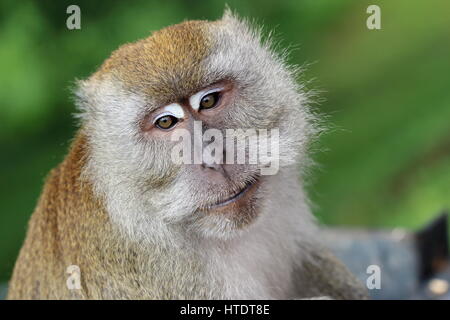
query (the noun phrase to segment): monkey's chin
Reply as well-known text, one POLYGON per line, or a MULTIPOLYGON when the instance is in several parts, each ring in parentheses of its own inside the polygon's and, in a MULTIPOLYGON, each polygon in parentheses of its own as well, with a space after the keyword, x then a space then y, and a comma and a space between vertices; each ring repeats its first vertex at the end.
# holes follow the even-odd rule
POLYGON ((256 220, 261 210, 261 201, 260 192, 262 181, 259 179, 248 185, 239 192, 233 196, 209 207, 202 209, 197 212, 198 218, 196 221, 196 229, 201 232, 204 236, 219 238, 231 238, 241 233, 256 220))

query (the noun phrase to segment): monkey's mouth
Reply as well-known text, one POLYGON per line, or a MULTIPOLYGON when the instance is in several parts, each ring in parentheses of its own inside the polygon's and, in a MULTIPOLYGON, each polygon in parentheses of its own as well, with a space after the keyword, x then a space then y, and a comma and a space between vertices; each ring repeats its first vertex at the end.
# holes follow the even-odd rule
POLYGON ((235 205, 237 206, 242 205, 254 194, 260 183, 259 176, 247 181, 244 187, 239 190, 232 195, 224 199, 222 199, 207 207, 206 209, 216 209, 224 207, 231 205, 235 205))

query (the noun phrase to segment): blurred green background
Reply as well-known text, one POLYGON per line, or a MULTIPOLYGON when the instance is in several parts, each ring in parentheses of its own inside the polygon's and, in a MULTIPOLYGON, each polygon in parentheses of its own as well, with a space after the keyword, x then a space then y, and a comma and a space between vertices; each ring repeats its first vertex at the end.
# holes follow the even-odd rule
MULTIPOLYGON (((292 46, 291 63, 309 64, 303 79, 313 79, 307 87, 320 90, 324 101, 315 107, 327 115, 327 121, 334 128, 321 137, 320 147, 323 151, 316 154, 317 166, 308 187, 315 206, 314 210, 321 222, 334 225, 385 227, 399 226, 417 228, 450 204, 450 0, 419 1, 399 0, 392 1, 358 0, 228 1, 229 6, 243 16, 254 19, 268 30, 274 29, 283 47, 292 46), (366 26, 366 9, 371 3, 381 6, 382 30, 368 30, 366 26)), ((34 1, 1 1, 0 5, 0 205, 0 282, 8 279, 26 230, 26 225, 36 203, 45 177, 49 170, 61 161, 76 130, 76 124, 72 117, 74 110, 70 89, 75 78, 84 78, 94 71, 111 52, 121 44, 148 36, 150 32, 186 19, 218 19, 224 10, 224 1, 34 1), (66 7, 77 3, 81 8, 81 30, 67 30, 66 25, 66 7)))

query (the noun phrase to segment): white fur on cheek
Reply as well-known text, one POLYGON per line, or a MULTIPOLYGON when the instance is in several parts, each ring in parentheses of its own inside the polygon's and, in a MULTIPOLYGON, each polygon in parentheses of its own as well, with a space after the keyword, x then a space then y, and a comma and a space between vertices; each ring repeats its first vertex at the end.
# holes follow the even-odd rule
MULTIPOLYGON (((163 204, 152 202, 149 198, 142 195, 142 190, 145 186, 145 178, 151 172, 165 172, 169 163, 162 161, 156 157, 157 152, 149 146, 150 142, 140 143, 138 138, 140 129, 136 124, 145 112, 148 101, 142 96, 126 91, 120 82, 110 79, 99 81, 92 80, 81 84, 80 90, 83 97, 79 104, 82 113, 83 125, 89 134, 90 155, 84 174, 94 185, 96 193, 105 199, 107 209, 112 221, 133 240, 161 241, 165 239, 172 239, 161 220, 155 218, 153 213, 161 211, 163 204)), ((175 113, 179 114, 179 110, 175 109, 175 113)))

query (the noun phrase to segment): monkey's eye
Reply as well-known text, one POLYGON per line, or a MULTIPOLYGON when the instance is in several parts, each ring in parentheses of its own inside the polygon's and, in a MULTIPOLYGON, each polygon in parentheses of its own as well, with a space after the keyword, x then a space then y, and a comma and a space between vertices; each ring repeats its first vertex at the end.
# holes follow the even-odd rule
POLYGON ((175 117, 171 115, 164 115, 157 119, 156 118, 155 125, 159 128, 165 130, 172 128, 179 120, 175 117))
POLYGON ((216 106, 220 96, 220 92, 213 92, 204 96, 200 101, 200 110, 203 109, 210 109, 216 106))

